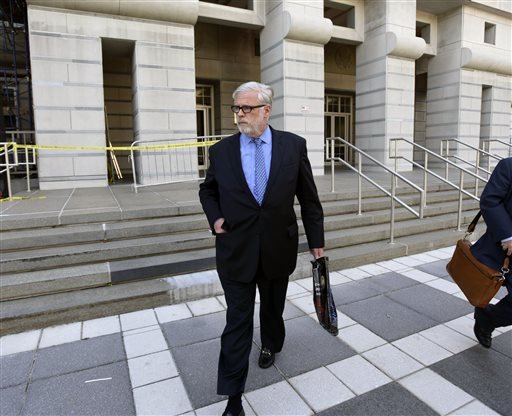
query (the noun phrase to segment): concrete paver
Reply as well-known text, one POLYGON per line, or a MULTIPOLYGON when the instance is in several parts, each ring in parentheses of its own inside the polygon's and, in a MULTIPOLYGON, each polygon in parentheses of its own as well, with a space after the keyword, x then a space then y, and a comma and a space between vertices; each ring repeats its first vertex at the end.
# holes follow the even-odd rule
POLYGON ((127 331, 133 329, 146 327, 158 324, 155 314, 153 310, 143 310, 141 311, 132 312, 120 315, 121 325, 123 331, 127 331))
POLYGON ((169 351, 168 350, 146 355, 134 358, 128 360, 128 365, 130 373, 130 379, 134 388, 175 377, 179 375, 175 364, 169 351))
POLYGON ((424 337, 418 334, 414 334, 393 342, 394 345, 418 361, 427 366, 451 356, 451 353, 447 350, 424 337))
POLYGON ((172 305, 155 308, 155 312, 157 316, 159 323, 163 323, 175 321, 184 319, 192 317, 192 313, 186 304, 179 304, 175 305, 172 305))
POLYGON ((414 359, 391 344, 386 344, 365 352, 361 355, 394 380, 398 379, 422 369, 424 366, 414 359))
POLYGON ((426 416, 435 416, 439 414, 407 390, 397 383, 388 383, 378 388, 370 391, 362 395, 357 396, 351 399, 318 414, 322 416, 352 415, 357 416, 380 415, 403 415, 426 416))
POLYGON ((225 307, 215 298, 208 298, 195 301, 187 302, 187 306, 192 312, 194 316, 197 316, 209 314, 225 310, 225 307))
POLYGON ((160 328, 158 326, 147 328, 143 331, 133 334, 124 334, 123 339, 127 357, 132 358, 152 353, 166 350, 168 347, 164 337, 160 328))
POLYGON ((342 340, 352 348, 359 353, 363 352, 382 345, 386 344, 386 341, 375 334, 363 326, 358 324, 356 324, 339 330, 338 338, 342 340))
POLYGON ((472 401, 472 396, 464 392, 464 391, 429 369, 424 369, 416 373, 406 377, 399 383, 415 395, 440 414, 444 415, 449 413, 472 401))
POLYGON ((4 336, 0 338, 0 356, 8 355, 20 352, 34 350, 37 348, 41 334, 41 330, 34 330, 26 332, 4 336))
POLYGON ((349 388, 356 394, 360 395, 379 387, 391 381, 391 379, 361 356, 357 355, 327 366, 329 370, 349 388))
POLYGON ((178 415, 193 410, 192 406, 188 398, 187 393, 182 381, 179 377, 178 377, 136 388, 133 391, 134 398, 136 409, 138 415, 178 415))
POLYGON ((512 397, 510 393, 512 389, 512 366, 510 360, 512 349, 512 333, 508 331, 493 340, 493 349, 487 350, 478 345, 433 365, 430 369, 497 412, 504 416, 511 414, 512 404, 512 397))
POLYGON ((455 354, 463 351, 476 345, 478 342, 466 336, 460 334, 446 326, 442 325, 439 325, 420 332, 420 335, 436 343, 451 352, 455 354))
POLYGON ((302 415, 307 416, 313 414, 313 411, 304 401, 288 382, 283 381, 246 394, 246 398, 249 404, 254 410, 256 414, 263 414, 268 415, 272 414, 287 415, 302 415))
POLYGON ((43 329, 41 339, 39 344, 39 348, 44 348, 69 342, 77 341, 81 339, 81 333, 82 323, 72 323, 70 324, 61 325, 43 329))
MULTIPOLYGON (((335 338, 318 325, 312 304, 311 281, 306 278, 291 283, 285 310, 287 337, 284 348, 270 369, 262 370, 257 365, 259 338, 258 303, 255 309, 255 332, 244 404, 247 415, 350 415, 381 416, 400 414, 427 415, 507 415, 512 413, 512 327, 495 330, 492 349, 487 350, 478 345, 473 334, 472 307, 450 289, 443 270, 453 247, 357 268, 333 271, 331 281, 338 309, 340 334, 335 338)), ((2 376, 0 410, 4 416, 50 414, 54 416, 81 415, 217 415, 222 413, 226 398, 215 394, 216 375, 221 333, 225 320, 225 302, 221 295, 207 299, 26 332, 0 338, 2 376)), ((197 277, 206 284, 217 276, 213 270, 197 277)))
POLYGON ((313 410, 315 412, 319 412, 327 409, 351 398, 356 396, 348 387, 327 368, 322 367, 291 378, 289 381, 294 388, 304 399, 313 410))
POLYGON ((475 400, 451 413, 450 412, 450 416, 456 416, 460 415, 461 416, 465 415, 484 416, 494 416, 499 414, 494 411, 480 402, 475 400))
POLYGON ((109 316, 109 317, 94 319, 83 322, 82 329, 82 336, 84 339, 116 333, 121 332, 120 322, 118 316, 109 316))

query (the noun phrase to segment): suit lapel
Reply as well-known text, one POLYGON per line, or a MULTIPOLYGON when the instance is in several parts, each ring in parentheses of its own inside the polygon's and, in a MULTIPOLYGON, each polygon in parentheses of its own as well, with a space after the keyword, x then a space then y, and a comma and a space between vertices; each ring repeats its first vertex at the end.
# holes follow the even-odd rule
POLYGON ((230 155, 229 159, 232 163, 233 175, 237 179, 247 195, 257 204, 257 202, 248 186, 243 169, 241 160, 240 145, 240 132, 234 136, 230 144, 230 155))

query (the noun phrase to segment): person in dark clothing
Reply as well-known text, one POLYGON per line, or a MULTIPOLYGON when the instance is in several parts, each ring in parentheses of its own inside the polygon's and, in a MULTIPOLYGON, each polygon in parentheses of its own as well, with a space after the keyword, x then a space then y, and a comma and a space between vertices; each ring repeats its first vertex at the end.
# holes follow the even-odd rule
MULTIPOLYGON (((506 255, 512 255, 512 156, 499 161, 482 193, 480 200, 480 208, 487 226, 486 232, 471 248, 473 255, 481 262, 497 270, 501 269, 506 255)), ((496 304, 491 304, 484 308, 475 308, 474 319, 475 317, 474 333, 480 344, 486 348, 490 348, 492 344, 492 333, 495 328, 512 325, 512 275, 507 273, 505 283, 509 293, 496 304)))
POLYGON ((226 325, 222 334, 216 393, 230 396, 224 415, 244 415, 241 399, 247 378, 252 340, 256 286, 260 295, 260 318, 261 350, 258 364, 262 368, 268 368, 274 363, 275 355, 281 351, 285 337, 285 325, 282 317, 289 277, 296 267, 298 247, 298 227, 294 206, 296 196, 301 206, 301 216, 311 253, 316 259, 323 256, 324 239, 323 214, 307 153, 306 140, 292 133, 273 129, 268 123, 271 112, 273 91, 269 86, 254 81, 239 86, 233 95, 234 105, 230 108, 236 116, 239 133, 225 138, 210 148, 209 156, 210 164, 204 181, 200 186, 200 201, 216 240, 216 261, 218 274, 224 291, 227 305, 226 325))

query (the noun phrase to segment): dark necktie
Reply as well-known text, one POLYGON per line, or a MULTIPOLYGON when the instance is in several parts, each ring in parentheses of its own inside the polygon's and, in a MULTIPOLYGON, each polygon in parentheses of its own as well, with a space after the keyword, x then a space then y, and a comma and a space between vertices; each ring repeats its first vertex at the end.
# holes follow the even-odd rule
POLYGON ((254 190, 255 198, 261 206, 266 187, 267 179, 264 155, 262 146, 263 144, 262 140, 259 138, 252 140, 256 147, 255 154, 255 179, 254 190))

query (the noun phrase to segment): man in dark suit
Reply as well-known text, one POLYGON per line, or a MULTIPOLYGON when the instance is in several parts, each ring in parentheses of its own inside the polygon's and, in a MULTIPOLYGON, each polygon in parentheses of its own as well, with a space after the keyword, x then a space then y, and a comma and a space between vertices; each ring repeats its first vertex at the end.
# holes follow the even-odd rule
MULTIPOLYGON (((473 255, 481 262, 497 270, 501 269, 506 255, 512 255, 512 157, 499 161, 482 193, 480 200, 480 207, 487 226, 486 232, 471 248, 473 255)), ((484 308, 475 308, 475 322, 474 329, 475 335, 481 345, 487 348, 491 348, 492 338, 492 333, 495 328, 512 325, 512 278, 508 272, 505 282, 508 294, 495 305, 489 305, 484 308)))
POLYGON ((301 205, 301 215, 311 253, 316 258, 322 257, 324 242, 323 213, 307 155, 306 140, 292 133, 275 130, 269 126, 273 93, 271 86, 249 81, 241 86, 233 93, 234 105, 230 107, 235 114, 240 133, 228 137, 211 147, 209 154, 210 165, 199 192, 200 200, 216 240, 216 257, 217 269, 225 295, 227 307, 226 325, 221 338, 217 390, 218 394, 230 396, 224 415, 244 415, 241 400, 248 372, 253 330, 253 320, 256 286, 260 295, 260 330, 262 346, 258 363, 261 368, 269 368, 283 346, 285 335, 283 313, 289 276, 296 267, 298 244, 298 228, 294 207, 295 196, 301 205))

